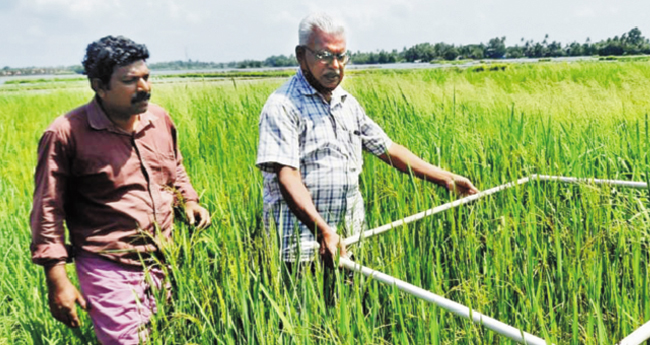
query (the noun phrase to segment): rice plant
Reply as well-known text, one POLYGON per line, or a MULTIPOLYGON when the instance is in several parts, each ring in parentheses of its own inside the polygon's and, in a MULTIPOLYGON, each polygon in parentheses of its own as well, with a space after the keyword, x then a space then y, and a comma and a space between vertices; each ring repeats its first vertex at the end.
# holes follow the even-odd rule
MULTIPOLYGON (((268 95, 284 81, 276 78, 249 80, 161 79, 154 83, 154 101, 167 109, 177 124, 186 168, 205 205, 213 214, 213 227, 199 232, 177 221, 173 243, 164 248, 173 289, 173 304, 162 304, 152 324, 152 344, 512 344, 510 340, 371 279, 339 271, 329 274, 319 265, 300 276, 289 276, 279 259, 276 233, 262 228, 261 176, 255 167, 258 115, 268 95)), ((650 271, 648 191, 598 186, 532 182, 394 230, 351 247, 358 262, 458 302, 556 344, 606 344, 618 341, 650 318, 650 271)), ((534 173, 640 181, 648 181, 650 66, 645 62, 622 61, 511 65, 495 70, 443 69, 352 72, 343 84, 393 139, 429 161, 470 178, 482 190, 534 173)), ((43 271, 29 261, 29 216, 37 142, 43 130, 56 117, 90 100, 93 94, 84 83, 57 82, 55 87, 21 85, 0 88, 0 217, 0 244, 4 250, 0 267, 0 344, 91 344, 96 342, 89 318, 79 330, 66 329, 49 315, 43 271)), ((395 171, 373 157, 366 156, 361 182, 369 229, 455 199, 444 190, 395 171)))

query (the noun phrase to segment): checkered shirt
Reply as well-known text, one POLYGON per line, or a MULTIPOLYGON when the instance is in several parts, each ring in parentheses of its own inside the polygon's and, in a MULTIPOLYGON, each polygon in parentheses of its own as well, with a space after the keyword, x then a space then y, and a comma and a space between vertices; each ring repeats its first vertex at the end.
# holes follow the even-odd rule
POLYGON ((363 162, 362 148, 375 155, 381 155, 387 151, 392 142, 382 129, 367 116, 355 98, 339 86, 334 90, 329 105, 323 98, 307 81, 300 70, 268 98, 260 117, 258 154, 256 164, 263 174, 264 221, 267 227, 273 225, 280 235, 282 260, 291 262, 313 260, 316 252, 316 236, 295 217, 282 197, 277 176, 272 168, 275 163, 299 169, 303 182, 310 193, 317 210, 327 223, 345 237, 361 232, 364 227, 364 207, 358 184, 363 162))

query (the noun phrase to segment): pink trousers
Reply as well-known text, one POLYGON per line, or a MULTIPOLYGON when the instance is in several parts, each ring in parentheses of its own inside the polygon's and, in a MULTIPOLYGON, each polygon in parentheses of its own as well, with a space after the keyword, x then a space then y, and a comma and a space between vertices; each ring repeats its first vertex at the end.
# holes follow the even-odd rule
MULTIPOLYGON (((105 345, 122 344, 138 344, 145 341, 148 335, 148 324, 152 315, 157 311, 152 289, 159 289, 163 286, 164 274, 160 269, 156 269, 125 266, 89 253, 79 253, 76 257, 76 268, 82 294, 86 299, 89 305, 88 313, 94 325, 96 335, 101 344, 105 345)), ((164 286, 169 289, 168 285, 164 286)))

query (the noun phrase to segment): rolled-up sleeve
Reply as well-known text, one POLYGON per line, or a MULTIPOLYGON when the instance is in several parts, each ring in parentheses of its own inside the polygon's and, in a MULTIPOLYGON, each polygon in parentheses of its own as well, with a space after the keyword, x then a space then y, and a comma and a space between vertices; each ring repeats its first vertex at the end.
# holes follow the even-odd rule
POLYGON ((56 131, 48 130, 43 135, 39 143, 38 152, 38 161, 35 173, 35 187, 32 210, 30 220, 32 235, 31 251, 33 262, 40 265, 52 265, 64 262, 68 259, 68 253, 65 246, 65 231, 63 223, 65 218, 64 203, 69 174, 69 157, 65 148, 68 143, 68 138, 56 131))
POLYGON ((262 111, 259 124, 259 140, 256 166, 263 171, 268 172, 273 172, 273 165, 277 164, 294 167, 298 169, 300 164, 299 147, 299 118, 295 110, 280 103, 274 102, 268 102, 262 111))
POLYGON ((176 176, 175 187, 181 194, 186 201, 194 201, 198 202, 199 198, 197 192, 193 188, 190 181, 189 177, 182 163, 182 158, 179 151, 177 161, 176 176))

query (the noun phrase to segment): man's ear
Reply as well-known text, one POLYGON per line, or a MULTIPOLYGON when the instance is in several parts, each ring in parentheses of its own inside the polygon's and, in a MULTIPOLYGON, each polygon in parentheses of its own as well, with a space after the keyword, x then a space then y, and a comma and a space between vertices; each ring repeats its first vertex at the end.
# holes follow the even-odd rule
POLYGON ((97 94, 101 97, 105 94, 105 88, 106 90, 104 83, 98 78, 92 78, 91 81, 91 87, 95 92, 97 94))
POLYGON ((297 45, 295 48, 295 52, 296 58, 299 62, 303 59, 304 59, 305 53, 305 47, 300 45, 297 45))

